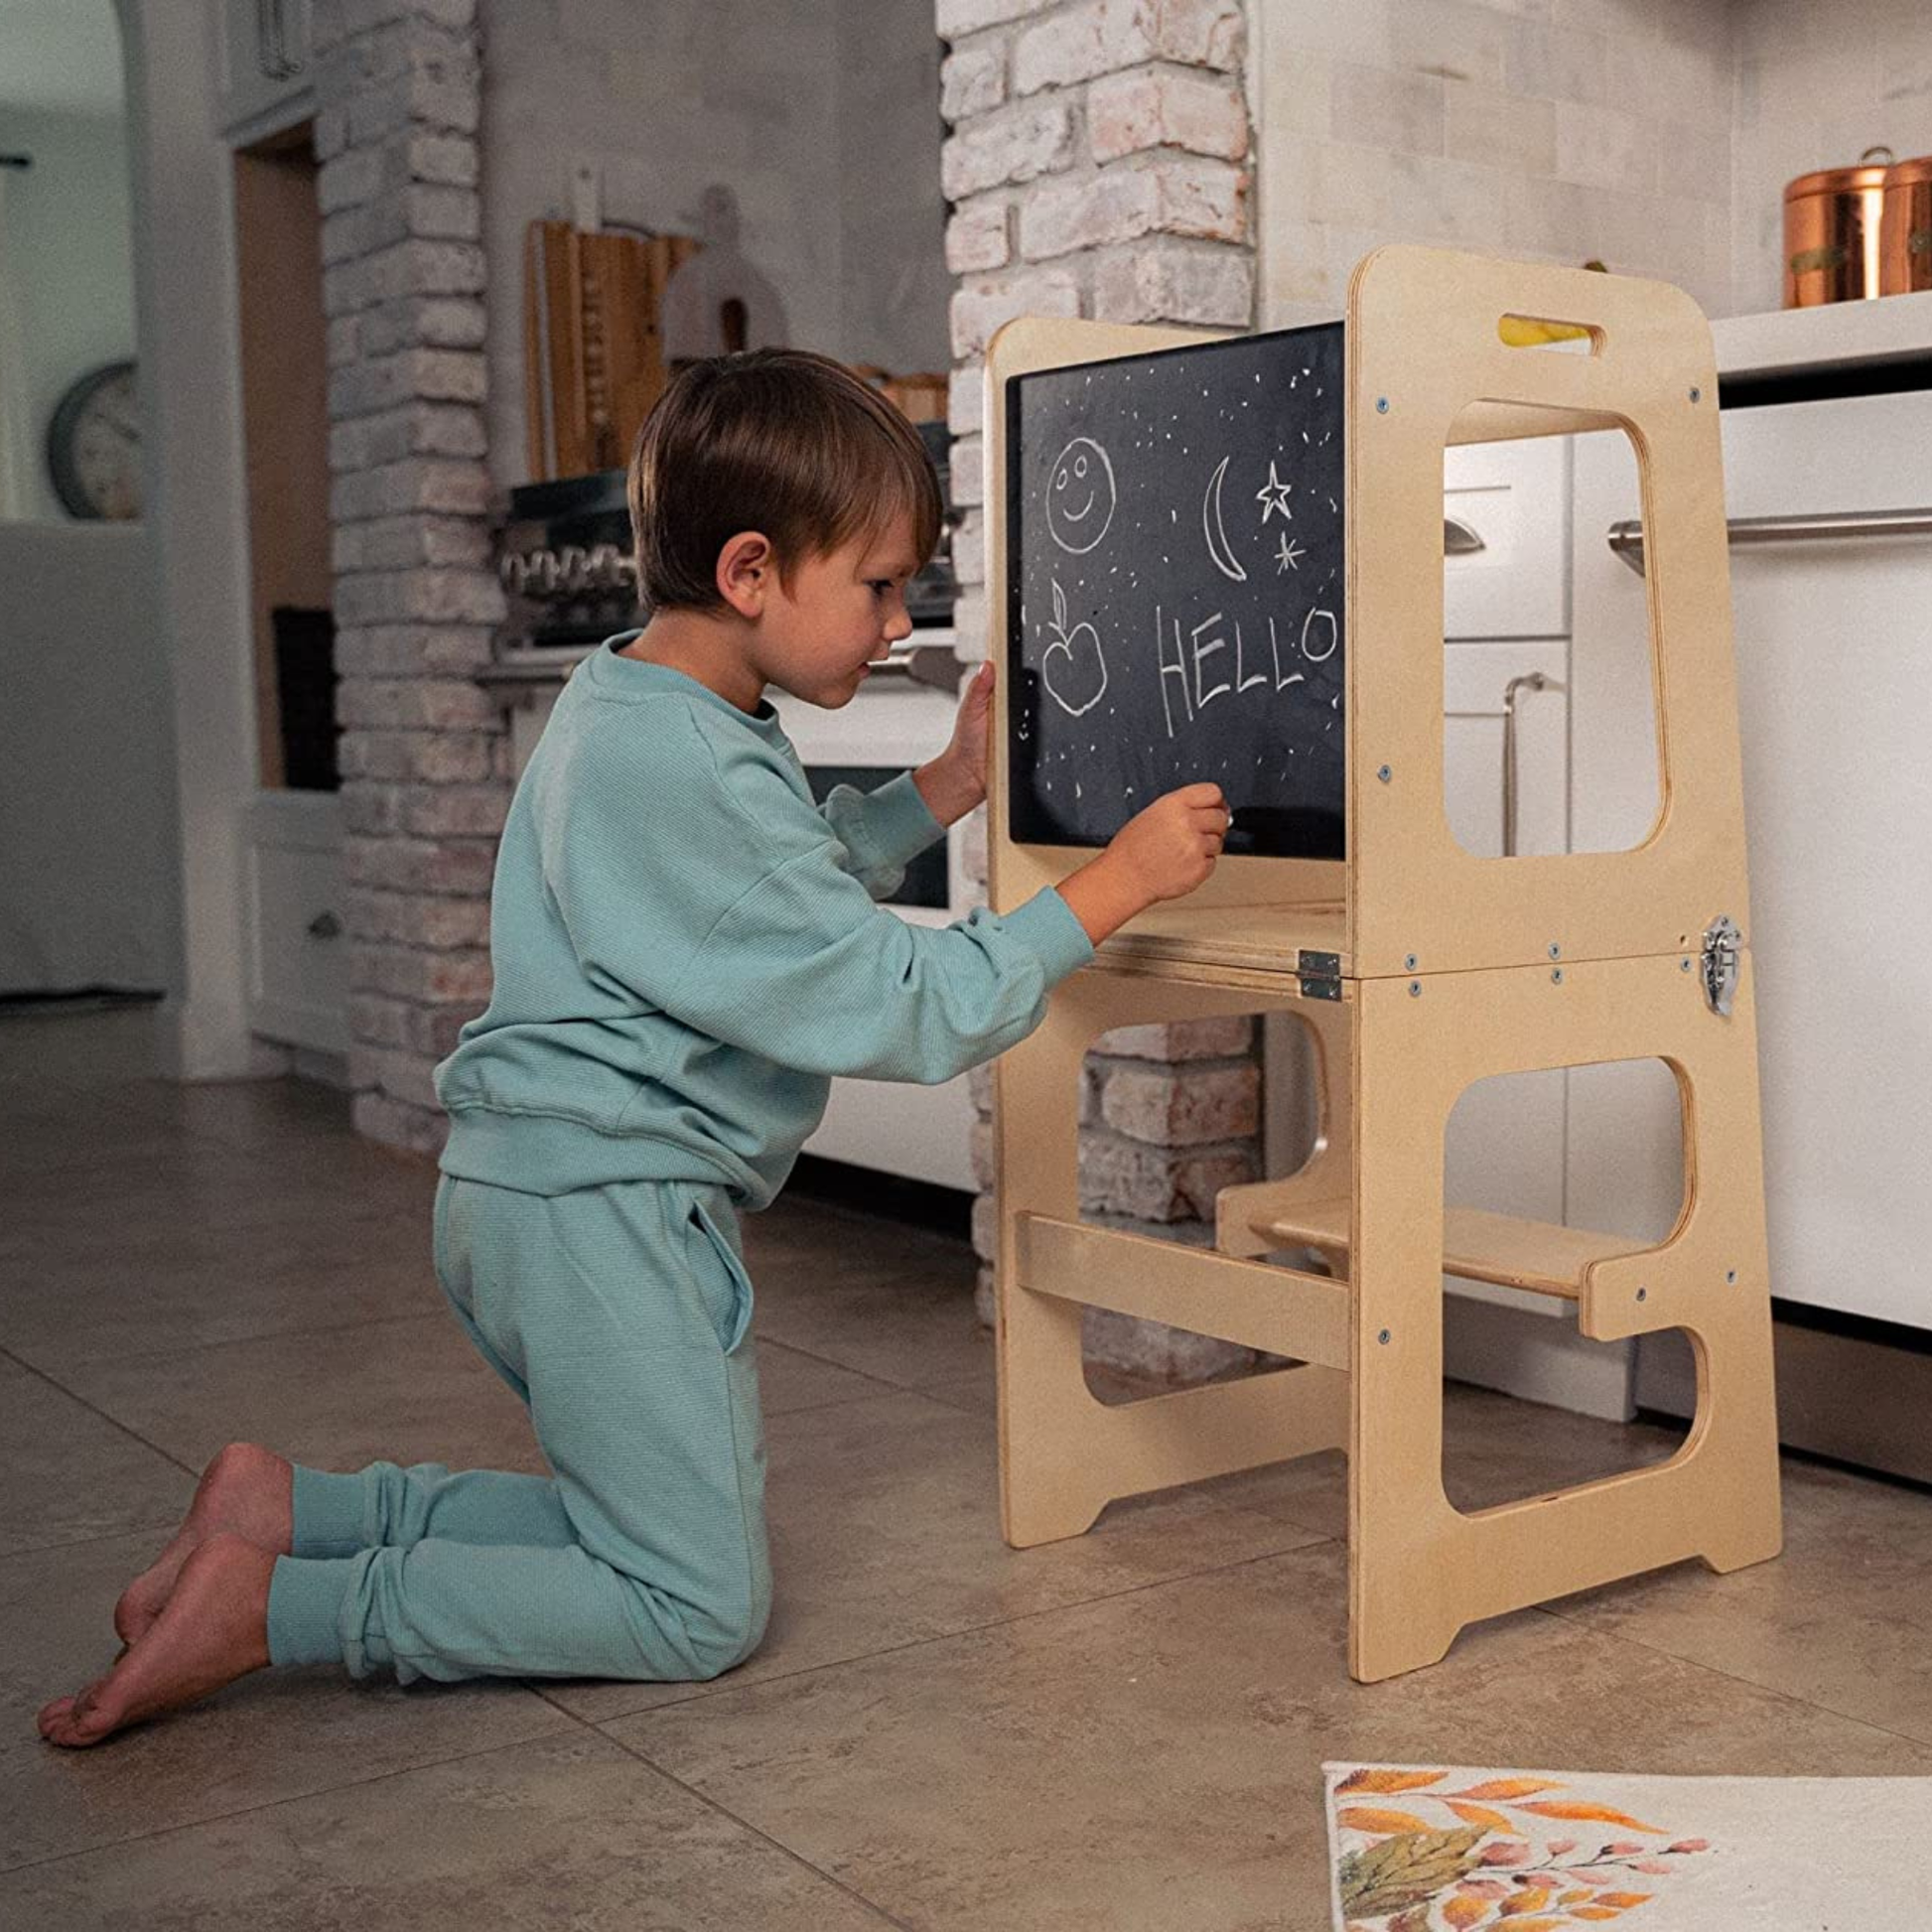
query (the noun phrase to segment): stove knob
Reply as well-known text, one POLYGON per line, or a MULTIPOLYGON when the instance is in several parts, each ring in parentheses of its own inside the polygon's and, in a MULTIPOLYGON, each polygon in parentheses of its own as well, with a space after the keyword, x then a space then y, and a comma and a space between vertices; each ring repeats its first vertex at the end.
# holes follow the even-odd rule
POLYGON ((558 561, 558 573, 561 586, 566 593, 579 593, 588 588, 590 582, 588 553, 581 545, 566 545, 561 552, 558 561))
POLYGON ((528 563, 522 555, 508 554, 499 559, 498 570, 500 584, 508 595, 520 597, 525 594, 528 577, 528 563))
POLYGON ((537 595, 552 595, 558 590, 560 575, 559 559, 556 553, 545 548, 531 553, 526 560, 527 569, 526 582, 537 595))

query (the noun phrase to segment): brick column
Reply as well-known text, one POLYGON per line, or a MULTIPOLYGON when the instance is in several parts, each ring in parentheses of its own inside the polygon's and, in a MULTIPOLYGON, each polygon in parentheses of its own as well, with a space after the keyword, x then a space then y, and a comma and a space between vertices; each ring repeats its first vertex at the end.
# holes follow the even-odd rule
POLYGON ((438 1150, 445 1130, 429 1076, 462 1023, 488 999, 487 889, 510 784, 504 720, 470 675, 486 661, 501 603, 491 567, 485 452, 484 268, 478 188, 481 73, 475 0, 316 0, 317 123, 330 362, 331 493, 347 921, 352 963, 350 1071, 356 1129, 376 1140, 422 1152, 438 1150))
MULTIPOLYGON (((1251 133, 1244 89, 1245 20, 1240 0, 935 0, 938 33, 951 47, 942 69, 948 266, 958 279, 952 305, 952 486, 966 513, 953 549, 964 592, 957 616, 962 655, 985 655, 986 623, 981 416, 985 343, 1003 322, 1022 313, 1245 329, 1253 325, 1255 272, 1249 202, 1251 133)), ((1250 1020, 1122 1029, 1099 1039, 1084 1072, 1080 1161, 1082 1212, 1104 1222, 1194 1244, 1211 1242, 1215 1191, 1260 1174, 1259 1039, 1250 1020)), ((1252 1363, 1252 1351, 1150 1323, 1089 1311, 1089 1358, 1170 1381, 1194 1381, 1252 1363)), ((982 1189, 991 1186, 990 1077, 979 1075, 975 1163, 982 1189)), ((974 1240, 984 1262, 993 1254, 992 1196, 980 1196, 974 1240)), ((984 884, 984 836, 968 843, 968 865, 984 884)), ((991 1320, 991 1277, 982 1267, 981 1315, 991 1320)))

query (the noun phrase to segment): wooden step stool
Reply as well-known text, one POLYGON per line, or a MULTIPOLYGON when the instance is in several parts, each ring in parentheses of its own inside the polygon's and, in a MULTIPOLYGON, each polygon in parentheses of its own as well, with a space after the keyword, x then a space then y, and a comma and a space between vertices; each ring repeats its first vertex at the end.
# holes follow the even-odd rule
MULTIPOLYGON (((1112 1499, 1340 1447, 1349 1456, 1350 1674, 1371 1682, 1437 1661, 1464 1624, 1694 1556, 1723 1572, 1775 1556, 1781 1536, 1749 949, 1719 918, 1748 927, 1716 377, 1707 323, 1687 297, 1658 283, 1399 246, 1368 256, 1354 274, 1347 311, 1346 858, 1338 862, 1228 856, 1200 892, 1139 917, 1054 994, 1044 1025, 996 1064, 1001 1496, 1006 1539, 1017 1548, 1083 1533, 1112 1499), (1455 845, 1444 817, 1442 495, 1445 443, 1616 427, 1633 435, 1642 481, 1664 810, 1635 851, 1485 860, 1455 845), (1077 1167, 1080 1066, 1094 1038, 1113 1028, 1280 1010, 1311 1025, 1319 1050, 1322 1134, 1301 1173, 1221 1191, 1211 1252, 1081 1222, 1077 1167), (1683 1448, 1665 1463, 1473 1514, 1450 1506, 1442 1481, 1443 1272, 1574 1300, 1582 1333, 1605 1341, 1677 1326, 1693 1339, 1700 1404, 1683 1448), (1461 1092, 1491 1075, 1649 1057, 1670 1065, 1683 1095, 1685 1198, 1678 1226, 1658 1245, 1444 1206, 1444 1130, 1461 1092), (1112 1407, 1087 1390, 1079 1334, 1086 1306, 1146 1317, 1274 1353, 1296 1367, 1112 1407), (1513 350, 1497 333, 1506 314, 1586 325, 1591 353, 1513 350), (1256 1258, 1314 1249, 1332 1275, 1256 1258)), ((1007 505, 1007 384, 1022 374, 1215 340, 1193 332, 1028 319, 1003 329, 988 356, 989 504, 1007 505)), ((1006 675, 1001 679, 989 847, 992 903, 1005 911, 1075 871, 1091 852, 1012 838, 1006 675)), ((993 649, 1008 670, 1008 532, 996 512, 990 553, 993 649)))

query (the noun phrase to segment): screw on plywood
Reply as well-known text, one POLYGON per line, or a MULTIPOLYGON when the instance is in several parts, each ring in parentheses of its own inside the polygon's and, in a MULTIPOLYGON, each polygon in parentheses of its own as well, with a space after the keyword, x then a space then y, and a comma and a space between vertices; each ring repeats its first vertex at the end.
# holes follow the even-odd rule
POLYGON ((1550 975, 1553 983, 1559 985, 1564 984, 1564 973, 1562 968, 1555 968, 1550 975))
POLYGON ((1647 1300, 1647 1288, 1640 1287, 1636 1292, 1636 1300, 1641 1303, 1647 1300))
POLYGON ((1390 406, 1387 396, 1377 397, 1376 408, 1378 414, 1387 414, 1390 406))
POLYGON ((1417 968, 1419 961, 1419 956, 1413 953, 1405 955, 1405 969, 1413 972, 1417 968))
POLYGON ((1697 386, 1692 386, 1689 391, 1689 400, 1694 404, 1700 402, 1702 393, 1701 388, 1697 386))
POLYGON ((1376 774, 1378 780, 1386 784, 1391 782, 1393 774, 1391 766, 1385 763, 1378 767, 1376 774))
POLYGON ((1388 1345, 1391 1339, 1391 1329, 1384 1328, 1379 1331, 1377 1338, 1379 1345, 1388 1345))
POLYGON ((1733 1269, 1727 1271, 1725 1277, 1727 1285, 1734 1285, 1737 1280, 1737 1271, 1733 1269))
POLYGON ((1552 942, 1548 947, 1548 955, 1553 961, 1561 957, 1561 949, 1558 943, 1552 942))
POLYGON ((1409 992, 1411 997, 1420 998, 1423 990, 1420 981, 1412 980, 1409 984, 1409 992))

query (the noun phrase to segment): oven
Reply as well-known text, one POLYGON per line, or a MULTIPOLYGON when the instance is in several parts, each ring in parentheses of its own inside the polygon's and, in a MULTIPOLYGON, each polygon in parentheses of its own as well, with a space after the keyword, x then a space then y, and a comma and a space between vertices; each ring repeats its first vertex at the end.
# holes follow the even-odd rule
MULTIPOLYGON (((833 713, 777 693, 770 694, 818 797, 840 782, 868 790, 922 763, 943 750, 951 735, 963 667, 952 652, 950 632, 915 630, 906 647, 865 681, 851 704, 833 713)), ((974 1110, 964 1076, 934 1087, 854 1079, 835 1080, 825 1119, 805 1152, 887 1173, 970 1191, 975 1188, 969 1153, 974 1110)), ((886 902, 897 915, 914 924, 942 927, 964 912, 969 895, 961 864, 961 828, 956 826, 907 871, 897 892, 886 902)))

